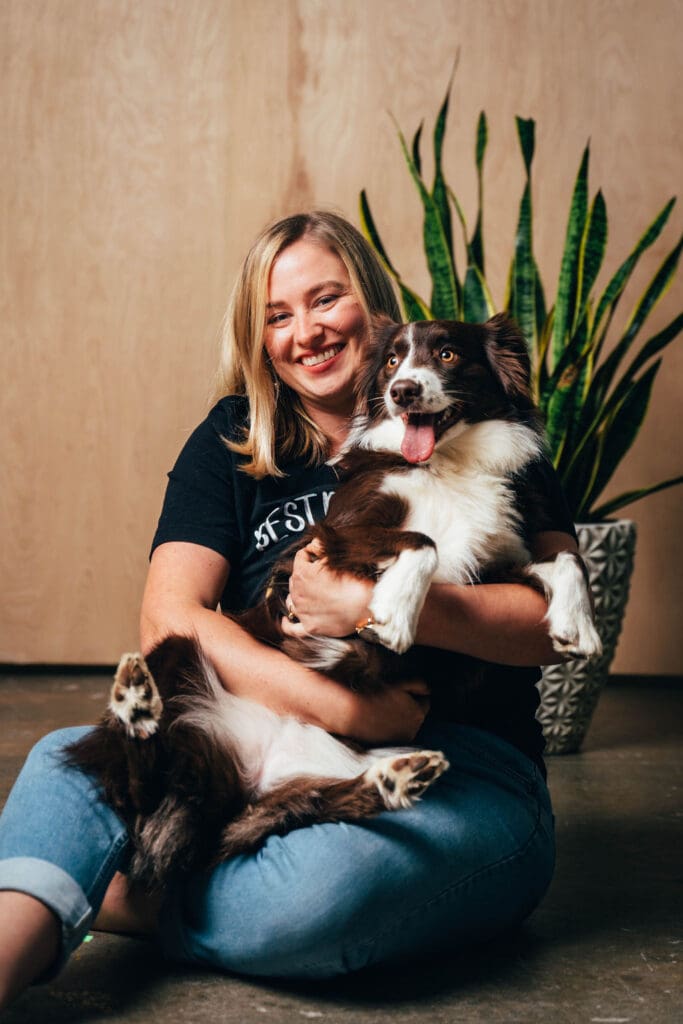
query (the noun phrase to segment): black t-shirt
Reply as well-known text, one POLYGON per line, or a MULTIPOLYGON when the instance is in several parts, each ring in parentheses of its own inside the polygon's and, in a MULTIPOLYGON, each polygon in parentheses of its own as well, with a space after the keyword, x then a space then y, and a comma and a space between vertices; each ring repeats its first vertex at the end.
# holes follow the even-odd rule
MULTIPOLYGON (((223 439, 240 440, 248 414, 246 398, 231 397, 221 400, 189 438, 172 469, 152 549, 168 541, 192 542, 216 551, 230 562, 230 577, 221 601, 222 610, 235 613, 257 603, 275 561, 308 526, 323 517, 339 481, 334 468, 327 465, 307 466, 302 459, 288 463, 285 477, 256 480, 239 469, 241 459, 227 447, 223 439)), ((464 722, 498 734, 539 762, 543 747, 540 727, 536 721, 538 669, 488 665, 480 686, 460 694, 457 689, 434 698, 432 714, 464 722)), ((558 530, 574 535, 574 527, 557 478, 550 464, 543 460, 532 466, 516 484, 524 507, 524 496, 536 491, 546 496, 544 520, 535 520, 533 531, 558 530)), ((425 651, 427 666, 430 653, 425 651)))

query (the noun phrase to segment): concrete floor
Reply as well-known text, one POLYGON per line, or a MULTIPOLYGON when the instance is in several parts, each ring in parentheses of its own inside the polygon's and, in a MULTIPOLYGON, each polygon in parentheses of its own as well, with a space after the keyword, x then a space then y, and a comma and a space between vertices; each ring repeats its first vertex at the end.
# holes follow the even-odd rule
MULTIPOLYGON (((683 685, 631 680, 612 685, 604 692, 583 753, 549 760, 549 771, 557 818, 559 855, 556 877, 545 903, 519 932, 486 946, 428 962, 409 974, 403 969, 368 973, 334 983, 290 985, 258 982, 168 965, 148 942, 97 933, 80 948, 61 977, 50 985, 31 989, 5 1014, 6 1024, 57 1024, 69 1022, 140 1022, 149 1020, 235 1024, 318 1020, 323 1024, 373 1024, 387 1021, 480 1024, 628 1024, 672 1024, 683 1021, 683 973, 681 967, 683 912, 681 841, 683 837, 682 765, 683 685)), ((92 721, 100 712, 109 680, 104 674, 31 674, 6 672, 0 679, 0 796, 3 800, 25 752, 47 730, 64 725, 92 721)))

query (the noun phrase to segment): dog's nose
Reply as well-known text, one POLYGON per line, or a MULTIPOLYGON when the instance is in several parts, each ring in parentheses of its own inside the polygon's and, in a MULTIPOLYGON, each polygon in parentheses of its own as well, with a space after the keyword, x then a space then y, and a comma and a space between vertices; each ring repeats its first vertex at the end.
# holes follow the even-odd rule
POLYGON ((394 382, 391 386, 390 394, 393 401, 400 407, 407 407, 422 396, 422 385, 417 381, 409 379, 405 379, 394 382))

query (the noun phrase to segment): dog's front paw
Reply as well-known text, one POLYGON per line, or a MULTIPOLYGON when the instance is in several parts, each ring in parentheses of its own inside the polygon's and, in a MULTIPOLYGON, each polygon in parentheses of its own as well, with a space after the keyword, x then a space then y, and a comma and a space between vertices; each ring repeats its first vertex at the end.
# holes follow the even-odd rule
POLYGON ((441 776, 450 766, 442 752, 423 750, 396 756, 386 757, 372 765, 365 774, 366 781, 376 786, 387 809, 409 808, 420 798, 427 788, 441 776))
MULTIPOLYGON (((546 619, 553 648, 566 659, 588 659, 598 657, 602 652, 602 642, 594 624, 593 606, 586 568, 580 556, 573 552, 561 551, 554 562, 544 571, 540 577, 550 594, 550 601, 546 619)), ((543 570, 543 566, 535 566, 536 576, 543 570)))
POLYGON ((382 622, 378 620, 373 611, 373 619, 375 620, 369 628, 379 644, 398 654, 403 654, 413 646, 416 628, 416 624, 405 617, 395 613, 389 617, 387 621, 382 622))
POLYGON ((429 586, 437 566, 436 549, 432 546, 426 545, 420 548, 405 548, 384 572, 375 586, 369 608, 374 620, 372 630, 381 644, 396 653, 403 654, 413 645, 419 618, 429 586))
POLYGON ((142 655, 136 653, 123 655, 118 666, 110 694, 109 709, 124 726, 130 738, 146 739, 154 734, 157 730, 163 707, 156 685, 142 655))
POLYGON ((566 659, 592 659, 598 657, 602 654, 602 642, 591 617, 586 615, 578 616, 572 619, 549 615, 549 633, 553 648, 558 653, 566 659))

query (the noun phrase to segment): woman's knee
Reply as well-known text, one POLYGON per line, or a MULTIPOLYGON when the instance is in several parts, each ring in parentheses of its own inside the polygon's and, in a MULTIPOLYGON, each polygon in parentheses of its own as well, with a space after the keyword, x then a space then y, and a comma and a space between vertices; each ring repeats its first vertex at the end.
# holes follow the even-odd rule
POLYGON ((479 807, 489 787, 469 792, 463 784, 453 787, 444 786, 412 811, 383 815, 364 825, 323 825, 270 839, 258 856, 238 858, 219 867, 208 880, 194 880, 175 905, 175 939, 169 944, 169 953, 247 974, 301 977, 328 977, 433 948, 449 948, 500 932, 522 921, 539 901, 549 881, 554 863, 551 814, 534 799, 524 800, 505 791, 482 817, 479 807))
POLYGON ((38 780, 56 771, 60 771, 66 768, 64 754, 69 744, 74 742, 84 735, 91 727, 86 727, 63 728, 50 732, 37 741, 29 752, 19 774, 16 785, 22 789, 34 780, 38 780))
POLYGON ((72 743, 84 736, 93 727, 89 726, 76 726, 63 728, 49 732, 35 743, 28 755, 27 764, 37 764, 46 763, 51 766, 56 759, 61 760, 65 750, 72 743))
MULTIPOLYGON (((217 867, 208 881, 198 876, 170 897, 162 910, 161 925, 162 944, 171 956, 201 962, 223 970, 257 976, 303 977, 330 976, 345 972, 341 946, 344 936, 356 934, 364 916, 362 894, 369 890, 362 877, 328 864, 326 870, 316 871, 310 862, 308 869, 297 869, 287 850, 294 833, 284 839, 270 840, 265 849, 255 856, 237 858, 217 867)), ((310 837, 310 829, 301 832, 310 837)))
POLYGON ((366 826, 324 825, 295 832, 285 837, 272 837, 257 856, 237 858, 218 867, 208 881, 196 878, 166 906, 162 928, 169 953, 245 974, 299 977, 332 977, 390 958, 393 952, 414 947, 411 932, 425 912, 429 918, 428 933, 444 913, 430 908, 452 881, 453 859, 426 829, 415 835, 404 814, 383 816, 366 826))

